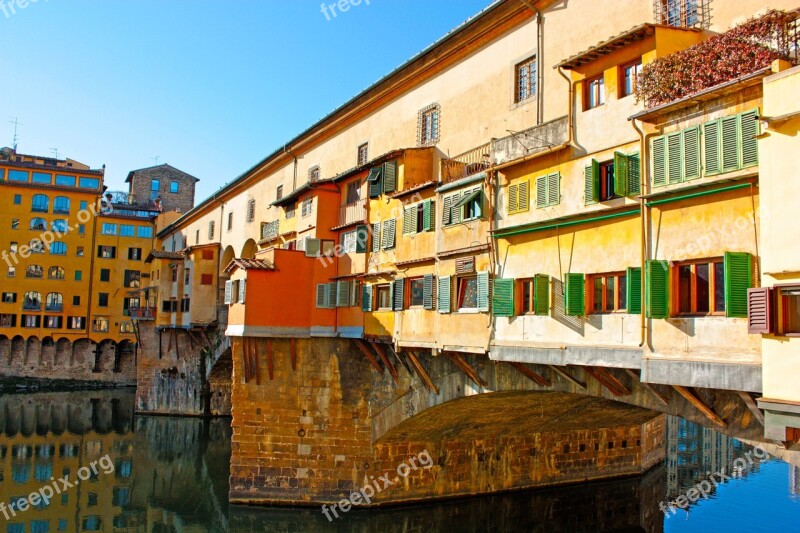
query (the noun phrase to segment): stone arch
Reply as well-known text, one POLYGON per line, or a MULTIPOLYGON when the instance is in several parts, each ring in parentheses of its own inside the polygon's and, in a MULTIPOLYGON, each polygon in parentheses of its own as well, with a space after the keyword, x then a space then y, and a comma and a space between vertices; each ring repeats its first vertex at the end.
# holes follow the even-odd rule
POLYGON ((4 335, 0 335, 0 366, 6 366, 10 363, 11 347, 11 339, 4 335))
POLYGON ((251 259, 255 258, 255 255, 257 251, 257 245, 256 241, 252 239, 248 239, 245 243, 242 249, 242 253, 241 253, 240 257, 246 259, 251 259))
POLYGON ((93 350, 94 346, 90 339, 78 339, 73 342, 70 362, 70 366, 78 366, 90 371, 93 368, 94 364, 93 350))
POLYGON ((126 339, 117 344, 116 349, 114 367, 114 371, 118 373, 126 373, 135 374, 135 359, 136 343, 126 339))
POLYGON ((222 255, 220 265, 220 273, 224 275, 224 270, 230 263, 235 257, 235 252, 232 246, 228 245, 225 249, 222 255))
POLYGON ((9 354, 8 365, 11 366, 20 366, 24 364, 26 351, 26 343, 22 336, 17 335, 12 338, 11 345, 11 350, 9 354))
POLYGON ((102 372, 113 372, 115 368, 116 348, 116 342, 110 339, 104 339, 98 344, 94 370, 102 372))
POLYGON ((41 357, 42 347, 40 339, 35 335, 28 338, 26 342, 25 365, 41 365, 41 357))
POLYGON ((50 336, 45 336, 42 340, 41 345, 41 349, 40 364, 48 366, 53 366, 55 359, 56 349, 56 345, 54 339, 50 336))
POLYGON ((71 362, 71 356, 72 348, 71 341, 68 339, 63 337, 58 339, 56 345, 56 349, 54 362, 54 366, 67 367, 71 362))

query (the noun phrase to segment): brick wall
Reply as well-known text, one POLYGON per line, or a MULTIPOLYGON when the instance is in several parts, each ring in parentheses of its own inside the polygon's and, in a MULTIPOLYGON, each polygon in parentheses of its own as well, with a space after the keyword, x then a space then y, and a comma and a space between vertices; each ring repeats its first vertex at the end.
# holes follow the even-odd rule
POLYGON ((196 178, 168 165, 161 165, 155 167, 134 171, 129 187, 129 193, 133 195, 137 203, 148 203, 151 199, 151 184, 153 179, 159 180, 159 193, 164 211, 179 211, 184 214, 194 207, 196 178), (178 193, 170 193, 170 181, 176 181, 180 184, 178 193))

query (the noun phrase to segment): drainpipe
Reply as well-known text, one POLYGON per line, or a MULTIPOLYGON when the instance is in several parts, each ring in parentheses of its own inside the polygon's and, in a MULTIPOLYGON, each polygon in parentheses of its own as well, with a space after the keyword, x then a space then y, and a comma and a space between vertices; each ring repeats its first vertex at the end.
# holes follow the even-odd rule
POLYGON ((544 80, 543 71, 543 60, 542 55, 544 46, 543 31, 544 20, 540 10, 533 5, 529 0, 519 0, 535 13, 537 36, 536 63, 537 75, 536 73, 537 93, 537 109, 536 126, 543 123, 544 108, 543 85, 544 80))
POLYGON ((572 144, 574 137, 574 92, 574 84, 572 80, 564 71, 562 67, 558 67, 558 73, 568 82, 568 143, 572 144))
MULTIPOLYGON (((641 182, 640 189, 643 193, 639 200, 641 213, 641 279, 643 286, 645 283, 646 261, 648 257, 646 216, 647 212, 646 202, 644 196, 648 194, 649 190, 644 189, 647 185, 646 175, 645 146, 646 146, 645 135, 642 129, 637 125, 636 120, 631 120, 633 127, 638 132, 640 143, 640 178, 641 182)), ((642 299, 640 313, 641 335, 641 339, 639 347, 643 347, 647 339, 647 332, 648 328, 646 315, 645 294, 643 288, 639 287, 642 292, 642 299)))
POLYGON ((294 192, 297 188, 297 177, 298 163, 298 159, 292 151, 288 147, 288 145, 284 145, 284 152, 290 155, 293 159, 293 176, 292 191, 294 192))

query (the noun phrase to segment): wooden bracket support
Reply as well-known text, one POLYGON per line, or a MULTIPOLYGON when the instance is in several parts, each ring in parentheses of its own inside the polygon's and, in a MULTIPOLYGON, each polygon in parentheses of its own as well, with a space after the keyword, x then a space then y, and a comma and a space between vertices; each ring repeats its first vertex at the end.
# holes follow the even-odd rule
POLYGON ((297 370, 297 338, 290 338, 290 349, 291 367, 293 371, 297 370))
POLYGON ((574 377, 568 372, 555 365, 548 365, 549 368, 557 374, 569 382, 575 385, 581 389, 586 391, 586 384, 574 377))
POLYGON ((383 369, 375 358, 371 351, 364 341, 360 339, 356 339, 355 341, 362 353, 367 359, 373 367, 379 374, 383 374, 383 369))
POLYGON ((765 423, 763 414, 749 392, 742 391, 738 391, 738 394, 748 408, 755 417, 760 423, 763 427, 765 423))
POLYGON ((714 412, 712 408, 705 404, 705 402, 689 389, 685 387, 677 385, 672 385, 673 388, 690 403, 718 426, 723 427, 727 427, 727 423, 719 416, 714 412))
POLYGON ((395 383, 395 384, 399 384, 399 379, 397 371, 387 355, 381 344, 377 343, 370 343, 372 347, 378 355, 383 362, 385 366, 389 371, 391 376, 395 383))
POLYGON ((644 388, 653 394, 659 401, 665 405, 669 405, 669 397, 661 393, 652 385, 648 383, 641 381, 640 373, 634 370, 630 369, 625 369, 625 372, 636 382, 637 382, 644 388))
POLYGON ((544 387, 548 387, 552 386, 552 381, 531 369, 527 365, 523 363, 517 362, 507 362, 507 364, 525 376, 539 385, 544 387))
POLYGON ((631 395, 631 390, 607 369, 602 367, 596 367, 586 366, 585 369, 588 373, 609 390, 616 397, 631 395))
POLYGON ((467 377, 480 387, 487 388, 487 384, 479 374, 475 368, 471 365, 458 353, 450 352, 448 355, 455 365, 464 372, 467 377))
POLYGON ((403 366, 410 375, 413 374, 412 369, 406 360, 402 357, 401 353, 395 350, 393 346, 387 344, 387 350, 391 352, 395 357, 403 366))
POLYGON ((428 390, 435 393, 437 396, 439 393, 439 389, 432 380, 424 367, 419 360, 414 352, 410 351, 406 353, 410 362, 419 377, 428 390))

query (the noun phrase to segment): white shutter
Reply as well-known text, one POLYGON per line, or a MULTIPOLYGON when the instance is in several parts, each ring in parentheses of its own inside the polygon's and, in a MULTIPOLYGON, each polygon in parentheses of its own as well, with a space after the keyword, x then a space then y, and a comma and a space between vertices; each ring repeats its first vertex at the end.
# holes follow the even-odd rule
POLYGON ((231 305, 232 303, 232 294, 233 282, 231 281, 226 281, 225 283, 224 304, 227 305, 231 305))

